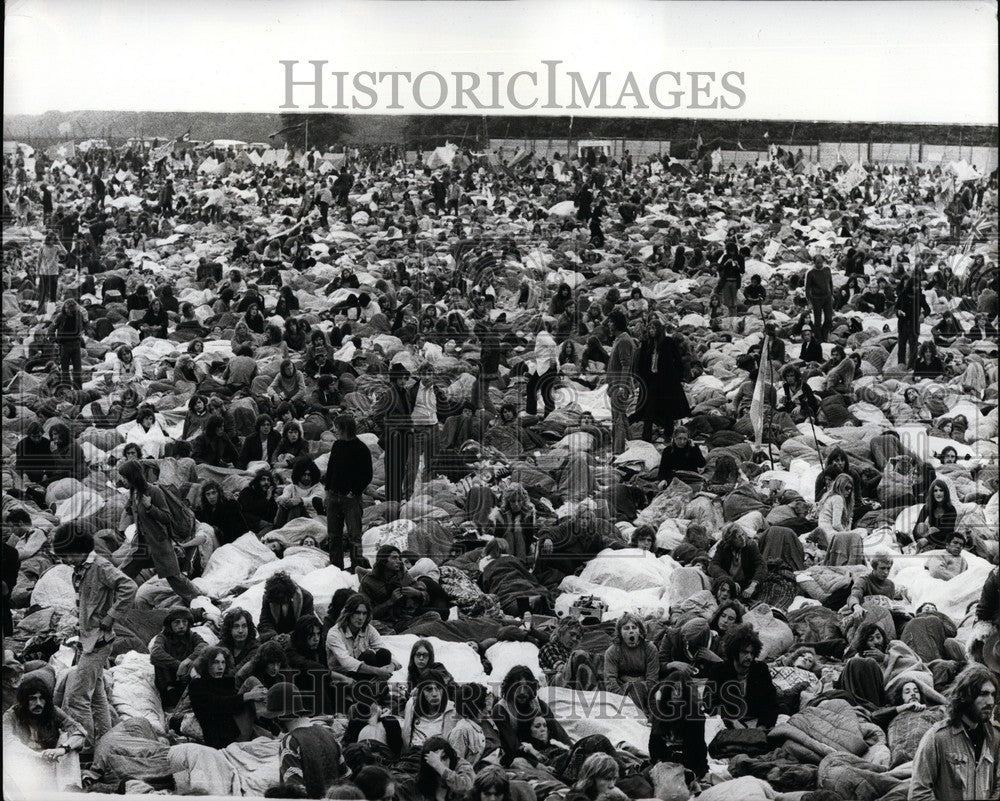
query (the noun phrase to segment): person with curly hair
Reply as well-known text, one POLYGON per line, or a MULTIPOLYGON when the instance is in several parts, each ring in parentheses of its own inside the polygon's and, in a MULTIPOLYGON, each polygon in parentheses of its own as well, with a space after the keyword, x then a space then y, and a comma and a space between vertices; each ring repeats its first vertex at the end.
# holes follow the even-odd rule
POLYGON ((563 727, 555 718, 546 703, 538 697, 539 684, 530 669, 522 665, 511 667, 501 683, 500 698, 493 707, 492 718, 501 739, 501 764, 508 768, 521 754, 521 744, 530 734, 530 728, 535 718, 541 716, 547 721, 549 737, 570 746, 571 740, 563 727))
POLYGON ((240 607, 232 607, 223 615, 220 627, 219 645, 227 649, 234 663, 234 671, 238 671, 251 662, 260 644, 255 624, 250 613, 240 607))
POLYGON ((314 615, 314 602, 312 594, 295 583, 286 571, 277 571, 266 579, 258 630, 258 635, 261 642, 265 642, 278 635, 290 635, 294 630, 299 619, 304 616, 314 615))
POLYGON ((712 670, 712 680, 706 688, 706 709, 721 716, 729 728, 736 724, 769 729, 776 723, 778 711, 777 693, 767 664, 758 659, 763 647, 760 637, 750 624, 741 624, 730 629, 723 641, 724 660, 712 670))
POLYGON ((249 725, 253 715, 252 704, 266 700, 267 689, 260 685, 241 693, 237 688, 233 659, 226 647, 212 646, 203 652, 197 666, 197 676, 191 680, 188 689, 192 709, 202 731, 204 744, 214 749, 223 749, 233 743, 248 739, 249 725))

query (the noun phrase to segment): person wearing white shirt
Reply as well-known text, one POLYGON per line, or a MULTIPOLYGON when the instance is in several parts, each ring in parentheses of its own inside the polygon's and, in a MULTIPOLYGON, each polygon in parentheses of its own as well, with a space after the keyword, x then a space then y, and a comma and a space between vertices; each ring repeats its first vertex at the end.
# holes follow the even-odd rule
POLYGON ((364 595, 356 593, 348 597, 337 622, 330 628, 326 638, 327 663, 334 682, 355 689, 359 683, 388 680, 400 665, 393 660, 384 640, 372 624, 371 605, 364 595))
POLYGON ((546 414, 552 412, 555 407, 553 392, 558 379, 558 345, 549 330, 549 324, 543 320, 536 335, 534 352, 535 360, 535 368, 533 373, 529 373, 526 390, 527 394, 525 408, 526 414, 533 415, 537 414, 537 393, 541 391, 546 414))

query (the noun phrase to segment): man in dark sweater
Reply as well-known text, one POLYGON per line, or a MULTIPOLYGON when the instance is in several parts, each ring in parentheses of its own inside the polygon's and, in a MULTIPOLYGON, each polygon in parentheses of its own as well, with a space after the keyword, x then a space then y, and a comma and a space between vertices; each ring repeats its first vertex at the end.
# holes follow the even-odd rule
POLYGON ((361 551, 362 494, 372 480, 373 474, 371 451, 356 435, 356 421, 350 414, 338 416, 334 424, 334 432, 337 438, 331 449, 325 481, 327 516, 328 546, 332 565, 344 569, 343 532, 346 524, 351 552, 351 567, 356 567, 361 551))
POLYGON ((821 256, 816 256, 814 260, 814 266, 807 272, 805 282, 805 291, 807 299, 812 307, 814 328, 818 338, 821 342, 825 342, 829 337, 833 314, 833 288, 832 275, 830 269, 821 256))

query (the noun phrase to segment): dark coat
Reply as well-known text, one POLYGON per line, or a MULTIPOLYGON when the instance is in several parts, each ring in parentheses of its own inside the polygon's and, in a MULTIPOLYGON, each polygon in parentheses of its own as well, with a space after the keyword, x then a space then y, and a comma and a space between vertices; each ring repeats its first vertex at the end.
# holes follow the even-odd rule
POLYGON ((671 422, 691 416, 691 409, 682 384, 684 369, 683 359, 675 340, 668 336, 659 341, 656 371, 652 368, 657 349, 653 340, 645 339, 639 348, 636 365, 636 373, 639 380, 639 395, 638 404, 633 420, 649 420, 663 427, 671 422))
POLYGON ((298 619, 303 616, 314 614, 314 603, 313 596, 307 590, 297 587, 286 614, 282 614, 281 605, 265 596, 262 605, 258 627, 258 636, 261 641, 266 641, 279 634, 291 634, 298 619))

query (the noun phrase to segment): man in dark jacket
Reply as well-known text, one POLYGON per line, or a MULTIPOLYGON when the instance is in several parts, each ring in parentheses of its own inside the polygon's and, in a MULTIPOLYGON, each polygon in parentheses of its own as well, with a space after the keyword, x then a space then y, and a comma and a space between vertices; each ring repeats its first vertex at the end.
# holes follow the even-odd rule
POLYGON ((75 299, 71 298, 65 301, 62 308, 53 319, 51 331, 59 348, 61 377, 64 384, 70 384, 70 369, 72 365, 72 383, 78 389, 82 389, 82 356, 83 338, 87 322, 86 312, 78 306, 75 299))
POLYGON ((367 445, 356 436, 356 421, 349 413, 336 418, 334 429, 336 440, 331 449, 325 481, 326 495, 328 546, 332 564, 340 568, 344 567, 343 534, 346 525, 348 535, 352 567, 356 566, 361 552, 362 520, 362 497, 373 477, 372 457, 367 445))
POLYGON ((170 610, 164 620, 162 632, 155 637, 150 647, 150 661, 154 667, 156 688, 160 695, 164 708, 170 708, 176 705, 187 684, 190 668, 208 644, 191 629, 195 617, 187 607, 178 607, 170 610))
POLYGON ((300 617, 314 615, 314 600, 312 594, 297 585, 285 571, 278 571, 266 580, 258 628, 259 641, 264 642, 280 635, 291 635, 300 617))
POLYGON ((659 481, 668 482, 672 481, 676 472, 681 471, 695 472, 705 467, 706 461, 700 447, 690 441, 688 428, 679 425, 674 431, 671 443, 665 447, 662 453, 657 477, 659 481))
POLYGON ((805 289, 806 297, 812 307, 813 317, 813 326, 819 341, 824 342, 829 338, 833 314, 833 286, 831 270, 822 257, 818 255, 814 259, 814 266, 807 272, 805 280, 805 289))
POLYGON ((767 665, 758 659, 762 650, 762 643, 759 636, 748 623, 730 629, 724 640, 725 659, 712 670, 712 680, 706 688, 706 709, 713 714, 718 714, 726 721, 737 721, 745 725, 768 729, 775 725, 778 713, 777 694, 767 665))

